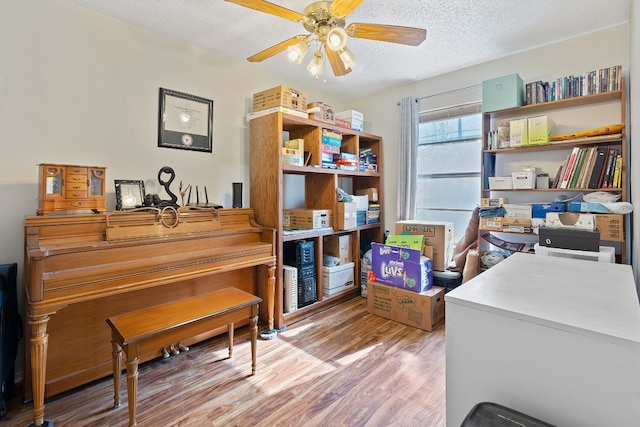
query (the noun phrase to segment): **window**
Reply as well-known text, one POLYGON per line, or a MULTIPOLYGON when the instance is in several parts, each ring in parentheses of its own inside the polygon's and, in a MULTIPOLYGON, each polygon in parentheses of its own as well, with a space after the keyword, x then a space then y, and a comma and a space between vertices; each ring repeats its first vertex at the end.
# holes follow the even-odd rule
POLYGON ((454 223, 454 242, 458 241, 464 234, 473 210, 480 202, 480 188, 482 125, 481 103, 472 103, 429 111, 421 112, 419 121, 416 208, 416 220, 449 221, 454 223))

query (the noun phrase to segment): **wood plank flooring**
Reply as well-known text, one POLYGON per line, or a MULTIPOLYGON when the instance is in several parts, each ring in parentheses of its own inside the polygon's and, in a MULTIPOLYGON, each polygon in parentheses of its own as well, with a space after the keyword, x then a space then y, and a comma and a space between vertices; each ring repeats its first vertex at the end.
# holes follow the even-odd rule
MULTIPOLYGON (((274 340, 259 340, 257 373, 252 378, 249 335, 246 327, 236 330, 233 358, 227 359, 226 337, 221 336, 194 346, 188 351, 167 359, 158 359, 141 365, 139 371, 137 419, 139 426, 337 426, 401 426, 440 427, 445 425, 445 329, 442 323, 430 333, 367 313, 366 298, 356 297, 291 325, 274 340)), ((127 426, 126 380, 122 374, 123 406, 113 409, 113 380, 109 377, 55 397, 46 402, 45 418, 53 421, 56 427, 73 426, 127 426)), ((14 394, 8 405, 8 413, 0 422, 2 426, 25 426, 31 423, 32 405, 22 403, 21 397, 14 394)))

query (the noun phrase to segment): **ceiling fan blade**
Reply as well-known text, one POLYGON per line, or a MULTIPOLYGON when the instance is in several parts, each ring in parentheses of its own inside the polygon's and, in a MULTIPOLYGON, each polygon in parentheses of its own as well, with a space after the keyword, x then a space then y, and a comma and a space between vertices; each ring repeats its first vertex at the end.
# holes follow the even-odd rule
POLYGON ((248 62, 260 62, 273 56, 283 51, 288 47, 296 44, 307 38, 303 35, 298 35, 291 38, 281 42, 247 58, 248 62))
POLYGON ((345 68, 344 64, 339 55, 339 53, 330 49, 325 49, 326 55, 335 76, 342 76, 347 74, 353 70, 350 68, 345 68))
POLYGON ((410 45, 416 46, 422 43, 426 38, 426 30, 421 28, 399 26, 375 24, 352 23, 345 28, 348 35, 352 37, 410 45))
POLYGON ((272 3, 262 0, 225 0, 225 1, 240 5, 252 9, 270 14, 297 22, 304 20, 304 15, 294 11, 272 3))
POLYGON ((356 9, 364 0, 335 0, 330 4, 330 9, 337 15, 341 17, 345 17, 356 9))

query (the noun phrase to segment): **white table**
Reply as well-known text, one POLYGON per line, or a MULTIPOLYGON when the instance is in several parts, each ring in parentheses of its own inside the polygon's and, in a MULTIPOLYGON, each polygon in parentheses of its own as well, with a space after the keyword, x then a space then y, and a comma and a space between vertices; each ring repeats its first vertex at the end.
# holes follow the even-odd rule
POLYGON ((483 401, 495 402, 555 425, 588 427, 615 426, 640 426, 640 306, 631 266, 562 258, 544 257, 516 253, 504 261, 459 287, 446 294, 446 413, 448 426, 459 426, 474 405, 483 401))

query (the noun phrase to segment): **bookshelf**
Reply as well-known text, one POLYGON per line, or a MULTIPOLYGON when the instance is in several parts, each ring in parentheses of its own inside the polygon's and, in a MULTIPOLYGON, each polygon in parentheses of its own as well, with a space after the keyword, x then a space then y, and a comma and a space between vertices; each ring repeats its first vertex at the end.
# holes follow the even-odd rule
MULTIPOLYGON (((610 91, 547 102, 527 105, 515 108, 483 113, 482 187, 481 198, 506 198, 510 204, 549 203, 559 199, 563 200, 591 192, 604 191, 620 195, 620 201, 628 201, 627 163, 628 159, 628 143, 626 133, 626 94, 625 79, 621 77, 619 89, 610 91), (620 123, 624 126, 621 130, 612 134, 589 139, 585 138, 563 140, 544 145, 524 146, 513 148, 498 148, 492 139, 497 133, 500 124, 506 121, 547 115, 553 124, 552 135, 562 135, 620 123), (538 173, 549 174, 549 188, 489 189, 488 177, 505 177, 534 166, 538 173), (591 167, 586 153, 593 155, 599 151, 616 150, 619 157, 617 176, 612 171, 611 182, 614 176, 616 184, 609 186, 601 179, 592 179, 595 157, 591 157, 591 167), (581 154, 583 158, 581 167, 572 172, 566 166, 573 155, 576 159, 574 164, 578 165, 581 154), (562 178, 569 179, 562 185, 562 178)), ((538 240, 538 236, 525 227, 524 232, 507 232, 484 228, 480 225, 478 237, 480 252, 485 252, 493 246, 488 240, 500 239, 512 243, 514 248, 529 248, 538 240)), ((622 230, 620 237, 602 244, 616 247, 616 258, 618 262, 626 262, 627 235, 624 217, 620 216, 622 230)))
POLYGON ((250 119, 250 204, 255 213, 256 220, 259 225, 276 229, 276 287, 274 325, 279 329, 289 323, 305 317, 330 305, 360 294, 360 251, 369 242, 382 242, 384 231, 382 223, 369 223, 340 231, 336 226, 294 231, 285 230, 283 220, 283 210, 298 208, 332 210, 334 226, 337 212, 337 189, 341 188, 350 194, 355 194, 359 190, 376 188, 381 219, 384 206, 382 187, 382 138, 368 133, 345 129, 329 124, 278 112, 250 119), (285 252, 299 240, 315 241, 315 269, 317 301, 292 312, 285 313, 283 289, 283 264, 285 252), (326 237, 350 235, 351 258, 354 263, 354 286, 332 296, 323 296, 323 263, 324 241, 326 237), (353 153, 360 153, 364 150, 369 150, 377 156, 377 171, 367 171, 321 168, 323 130, 331 130, 342 134, 342 150, 353 153), (299 138, 304 139, 304 150, 312 154, 307 166, 286 164, 283 160, 282 151, 283 141, 299 138), (295 206, 291 204, 300 202, 304 206, 295 206))

